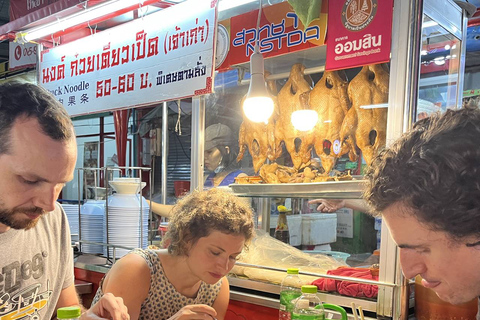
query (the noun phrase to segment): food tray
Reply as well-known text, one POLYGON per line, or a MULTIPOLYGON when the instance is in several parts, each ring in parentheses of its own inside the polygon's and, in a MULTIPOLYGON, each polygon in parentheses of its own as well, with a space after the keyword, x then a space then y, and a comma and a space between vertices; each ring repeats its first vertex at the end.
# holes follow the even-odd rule
POLYGON ((305 183, 262 184, 230 184, 229 186, 237 196, 262 197, 291 197, 314 198, 354 199, 358 199, 362 197, 365 180, 349 180, 347 181, 335 181, 327 182, 305 183))

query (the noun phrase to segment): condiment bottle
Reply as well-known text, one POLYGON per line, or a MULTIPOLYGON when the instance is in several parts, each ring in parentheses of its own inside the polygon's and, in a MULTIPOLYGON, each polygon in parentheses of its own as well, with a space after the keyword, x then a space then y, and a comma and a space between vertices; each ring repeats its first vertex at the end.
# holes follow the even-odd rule
POLYGON ((290 239, 286 214, 289 210, 284 206, 281 205, 277 207, 279 214, 277 224, 274 235, 275 238, 285 243, 289 244, 290 240, 290 239))

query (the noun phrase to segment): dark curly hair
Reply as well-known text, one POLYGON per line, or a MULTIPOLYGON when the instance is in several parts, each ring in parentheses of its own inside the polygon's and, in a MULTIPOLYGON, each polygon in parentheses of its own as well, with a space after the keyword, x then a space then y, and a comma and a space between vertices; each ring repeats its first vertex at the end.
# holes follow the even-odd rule
POLYGON ((467 107, 456 111, 449 110, 442 115, 437 114, 416 123, 413 129, 406 133, 389 148, 383 150, 374 160, 366 175, 367 185, 364 197, 377 215, 391 205, 400 204, 411 210, 418 220, 427 225, 433 230, 447 232, 454 240, 472 236, 480 236, 480 109, 472 107, 467 107))
POLYGON ((187 255, 190 245, 195 244, 200 238, 208 236, 213 231, 219 231, 223 233, 235 235, 243 235, 245 238, 245 245, 247 245, 254 235, 253 211, 246 202, 230 193, 219 188, 214 188, 206 191, 195 191, 181 199, 172 209, 172 217, 169 223, 168 230, 163 241, 164 243, 168 243, 168 252, 174 255, 187 255))
POLYGON ((29 83, 23 83, 15 81, 11 81, 0 85, 0 137, 0 155, 9 152, 10 136, 10 131, 15 121, 21 117, 37 119, 43 132, 54 140, 61 141, 65 141, 71 139, 74 135, 73 124, 68 114, 62 104, 56 100, 54 96, 46 90, 36 85, 29 83))

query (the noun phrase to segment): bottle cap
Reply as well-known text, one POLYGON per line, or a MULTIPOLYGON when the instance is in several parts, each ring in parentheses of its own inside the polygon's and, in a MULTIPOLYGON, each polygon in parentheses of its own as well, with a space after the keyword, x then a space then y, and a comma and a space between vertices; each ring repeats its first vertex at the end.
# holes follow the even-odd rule
POLYGON ((285 207, 286 206, 280 205, 276 207, 278 208, 276 209, 280 212, 278 213, 284 213, 291 212, 292 210, 285 207))
POLYGON ((72 307, 63 307, 58 309, 57 312, 57 318, 60 319, 70 319, 79 318, 81 315, 81 310, 79 306, 74 306, 72 307))
POLYGON ((297 268, 288 268, 287 270, 287 274, 299 274, 299 269, 297 268))
POLYGON ((303 285, 301 288, 301 292, 304 293, 317 293, 317 286, 313 285, 303 285))

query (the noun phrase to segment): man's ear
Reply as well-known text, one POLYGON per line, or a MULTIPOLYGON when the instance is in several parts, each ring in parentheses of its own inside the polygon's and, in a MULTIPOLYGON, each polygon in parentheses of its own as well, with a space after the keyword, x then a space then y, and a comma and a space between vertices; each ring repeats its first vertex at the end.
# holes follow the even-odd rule
POLYGON ((226 153, 229 154, 230 153, 230 149, 229 146, 225 146, 226 153))

